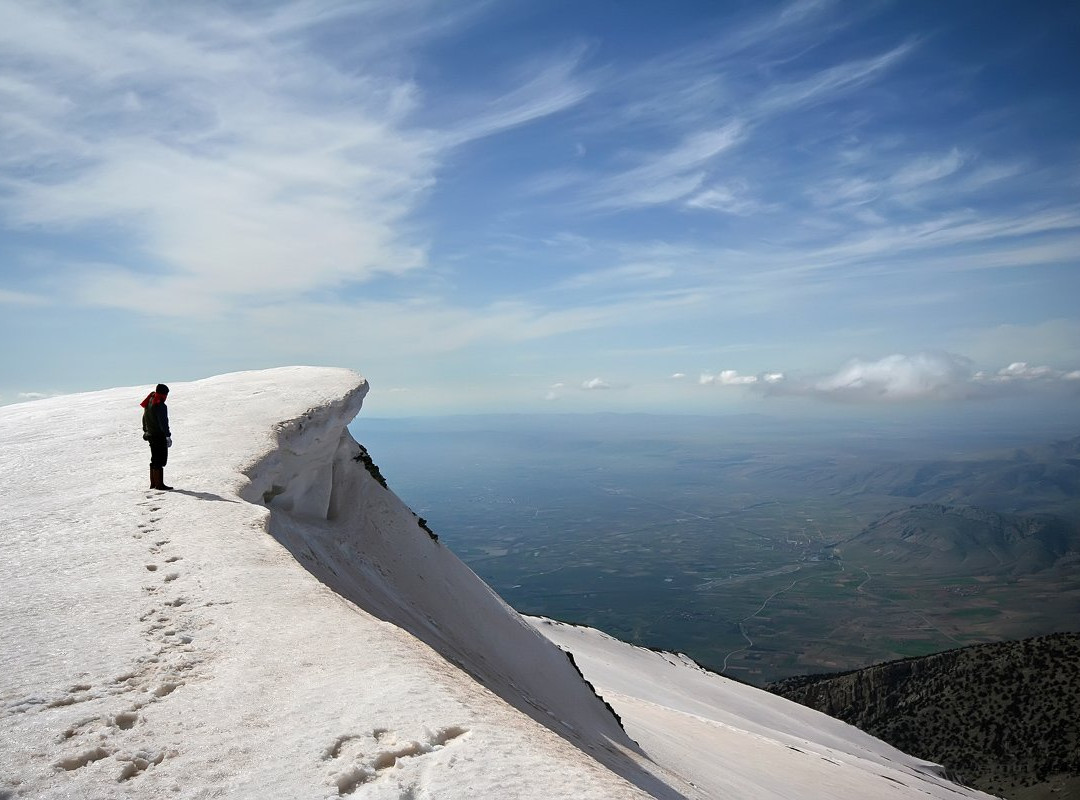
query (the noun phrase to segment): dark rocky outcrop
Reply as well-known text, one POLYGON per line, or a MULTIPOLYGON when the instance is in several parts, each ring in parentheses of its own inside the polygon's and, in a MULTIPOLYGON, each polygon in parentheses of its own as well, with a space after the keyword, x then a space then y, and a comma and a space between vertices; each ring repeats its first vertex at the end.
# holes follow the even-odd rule
POLYGON ((789 678, 769 686, 768 690, 848 722, 913 755, 942 764, 964 782, 991 793, 1019 800, 1080 798, 1080 633, 1061 633, 1013 642, 977 645, 919 658, 896 661, 846 673, 789 678))

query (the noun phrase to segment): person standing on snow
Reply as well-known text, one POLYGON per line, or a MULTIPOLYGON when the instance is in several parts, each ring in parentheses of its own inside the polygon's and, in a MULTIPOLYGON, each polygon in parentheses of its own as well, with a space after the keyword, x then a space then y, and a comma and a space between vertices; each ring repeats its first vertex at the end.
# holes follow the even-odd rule
POLYGON ((158 384, 153 392, 149 393, 140 405, 144 409, 142 422, 144 439, 148 442, 151 450, 150 473, 150 489, 170 490, 174 487, 164 485, 163 470, 168 458, 168 449, 172 443, 166 401, 170 389, 164 384, 158 384))

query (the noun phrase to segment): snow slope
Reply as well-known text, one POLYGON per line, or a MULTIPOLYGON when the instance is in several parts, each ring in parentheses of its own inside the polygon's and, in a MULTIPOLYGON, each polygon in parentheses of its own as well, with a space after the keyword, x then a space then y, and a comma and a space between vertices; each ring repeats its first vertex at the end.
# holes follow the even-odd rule
POLYGON ((330 798, 345 796, 380 798, 867 797, 980 796, 931 776, 920 763, 836 722, 757 690, 720 680, 676 659, 628 647, 596 632, 538 623, 539 629, 575 652, 578 663, 625 720, 629 737, 565 655, 512 610, 424 529, 408 509, 366 470, 346 426, 359 410, 368 385, 347 369, 285 368, 170 385, 174 444, 165 473, 174 493, 148 491, 148 449, 140 438, 138 404, 148 387, 117 389, 0 407, 0 798, 330 798))
POLYGON ((650 757, 707 790, 710 797, 799 798, 857 798, 871 800, 921 795, 933 797, 986 797, 982 793, 960 787, 945 779, 941 767, 910 756, 845 723, 759 689, 711 673, 684 656, 635 647, 593 629, 578 627, 542 618, 529 618, 549 639, 573 653, 585 676, 620 716, 627 731, 650 757))

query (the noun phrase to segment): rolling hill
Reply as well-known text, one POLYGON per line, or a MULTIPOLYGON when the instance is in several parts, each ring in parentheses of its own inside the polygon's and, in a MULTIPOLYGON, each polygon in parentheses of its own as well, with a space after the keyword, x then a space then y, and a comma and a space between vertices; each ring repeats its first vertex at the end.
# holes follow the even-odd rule
POLYGON ((886 514, 854 537, 837 545, 837 550, 846 557, 856 557, 863 562, 872 561, 891 571, 914 570, 924 574, 984 576, 1026 575, 1052 567, 1063 557, 1080 551, 1080 530, 1077 525, 1051 516, 1030 516, 1001 513, 978 507, 920 504, 886 514))

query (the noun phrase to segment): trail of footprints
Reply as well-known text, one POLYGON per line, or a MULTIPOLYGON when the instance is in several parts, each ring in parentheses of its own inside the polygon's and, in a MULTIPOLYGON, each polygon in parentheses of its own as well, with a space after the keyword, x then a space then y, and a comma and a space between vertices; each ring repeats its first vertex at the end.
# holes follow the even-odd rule
MULTIPOLYGON (((161 538, 158 528, 162 509, 150 493, 141 505, 150 513, 132 535, 135 540, 150 539, 145 569, 152 580, 141 588, 153 604, 138 618, 153 652, 138 658, 132 669, 103 684, 77 683, 56 698, 34 696, 5 704, 0 712, 6 715, 65 708, 89 702, 100 708, 114 698, 124 703, 103 715, 99 710, 68 725, 57 737, 68 752, 53 763, 57 770, 75 771, 110 758, 117 762, 116 781, 130 781, 179 752, 171 747, 136 746, 143 711, 199 677, 199 665, 204 661, 194 647, 194 635, 200 626, 190 617, 187 598, 180 595, 165 596, 181 577, 182 556, 170 552, 170 539, 161 538)), ((425 759, 470 735, 467 728, 451 725, 415 739, 402 740, 392 731, 379 727, 367 735, 343 735, 327 748, 322 758, 334 766, 330 779, 340 796, 352 795, 364 785, 394 779, 394 769, 416 759, 425 759)), ((418 788, 398 777, 401 800, 413 798, 418 788)))
MULTIPOLYGON (((347 735, 339 737, 324 753, 324 760, 332 763, 336 769, 331 779, 340 796, 350 795, 366 784, 390 778, 390 772, 407 760, 424 758, 465 737, 470 732, 462 726, 450 726, 434 732, 428 732, 422 739, 401 741, 394 732, 383 728, 377 728, 368 735, 347 735)), ((414 796, 415 786, 402 786, 402 799, 414 796)))
POLYGON ((53 763, 58 770, 74 771, 111 757, 119 764, 115 779, 121 782, 132 779, 177 753, 172 747, 132 746, 139 739, 138 730, 144 709, 163 700, 186 683, 197 680, 202 659, 193 644, 199 624, 190 617, 187 598, 177 594, 166 598, 164 590, 171 588, 182 577, 179 567, 183 557, 169 552, 170 541, 160 536, 157 524, 161 518, 161 508, 150 494, 140 506, 148 511, 147 521, 139 523, 133 536, 135 540, 151 539, 145 570, 157 580, 143 585, 143 591, 154 603, 139 618, 151 652, 137 659, 131 670, 97 686, 85 683, 75 684, 57 698, 30 697, 4 706, 2 713, 8 714, 64 708, 91 702, 97 709, 111 704, 112 697, 121 702, 113 711, 92 713, 65 728, 57 737, 67 752, 53 763))

